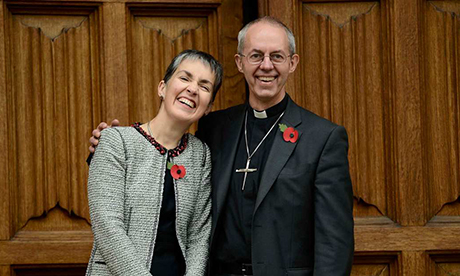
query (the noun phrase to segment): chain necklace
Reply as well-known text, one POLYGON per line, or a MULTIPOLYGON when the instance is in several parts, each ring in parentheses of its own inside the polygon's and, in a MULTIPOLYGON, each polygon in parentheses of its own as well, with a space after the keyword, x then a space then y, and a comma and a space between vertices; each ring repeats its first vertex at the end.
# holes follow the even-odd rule
POLYGON ((248 113, 246 110, 245 119, 245 130, 244 128, 245 140, 246 150, 248 158, 247 157, 246 167, 242 169, 238 169, 237 168, 236 173, 244 173, 244 176, 242 186, 242 190, 244 190, 247 177, 247 173, 251 173, 257 171, 257 168, 249 168, 250 163, 251 159, 254 155, 261 145, 265 140, 273 129, 284 114, 284 110, 281 114, 265 135, 258 144, 252 153, 249 152, 248 140, 247 135, 247 121, 248 113))

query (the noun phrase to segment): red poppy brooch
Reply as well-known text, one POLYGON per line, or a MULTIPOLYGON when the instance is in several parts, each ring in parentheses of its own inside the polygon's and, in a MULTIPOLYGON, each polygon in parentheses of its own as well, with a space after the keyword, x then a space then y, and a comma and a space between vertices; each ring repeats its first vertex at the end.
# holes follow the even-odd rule
POLYGON ((287 142, 295 143, 297 140, 299 135, 297 130, 296 130, 292 127, 287 127, 287 125, 283 124, 279 124, 279 129, 280 127, 281 132, 283 132, 283 139, 287 142))
POLYGON ((172 162, 168 162, 167 165, 170 170, 171 176, 175 179, 182 179, 186 174, 186 170, 184 166, 171 163, 172 162))

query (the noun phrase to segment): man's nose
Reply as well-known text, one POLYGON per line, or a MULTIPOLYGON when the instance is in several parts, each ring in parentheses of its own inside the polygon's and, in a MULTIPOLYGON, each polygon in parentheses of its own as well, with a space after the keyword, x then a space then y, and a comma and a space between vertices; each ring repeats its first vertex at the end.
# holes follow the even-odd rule
POLYGON ((264 56, 262 61, 260 65, 260 68, 264 70, 270 70, 274 68, 272 67, 274 67, 272 62, 270 58, 271 57, 267 55, 265 56, 264 56))

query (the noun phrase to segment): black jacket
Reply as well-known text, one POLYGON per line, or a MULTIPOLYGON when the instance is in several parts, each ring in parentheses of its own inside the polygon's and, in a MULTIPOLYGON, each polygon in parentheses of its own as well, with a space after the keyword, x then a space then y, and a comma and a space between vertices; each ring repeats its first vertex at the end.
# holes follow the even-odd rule
MULTIPOLYGON (((298 106, 289 98, 285 113, 280 123, 296 129, 300 135, 295 143, 287 142, 283 139, 283 134, 278 127, 273 131, 277 132, 262 176, 252 221, 252 260, 254 275, 259 276, 273 275, 320 276, 344 276, 350 274, 354 250, 353 221, 353 195, 347 155, 348 149, 348 139, 345 129, 298 106)), ((214 239, 221 212, 226 201, 227 192, 230 183, 232 166, 236 153, 238 138, 243 126, 245 105, 240 105, 227 109, 211 113, 200 120, 197 136, 209 145, 212 155, 212 206, 211 259, 214 239)))

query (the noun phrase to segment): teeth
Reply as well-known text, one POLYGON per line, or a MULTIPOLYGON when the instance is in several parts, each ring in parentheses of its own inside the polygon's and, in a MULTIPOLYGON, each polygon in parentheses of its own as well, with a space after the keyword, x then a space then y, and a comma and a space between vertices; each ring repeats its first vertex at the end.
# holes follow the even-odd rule
POLYGON ((184 104, 185 104, 190 107, 193 108, 195 107, 195 103, 185 98, 180 98, 179 101, 184 104))
POLYGON ((276 77, 259 77, 259 80, 267 82, 273 81, 275 78, 276 77))

